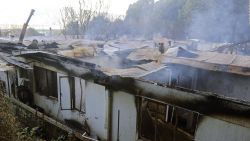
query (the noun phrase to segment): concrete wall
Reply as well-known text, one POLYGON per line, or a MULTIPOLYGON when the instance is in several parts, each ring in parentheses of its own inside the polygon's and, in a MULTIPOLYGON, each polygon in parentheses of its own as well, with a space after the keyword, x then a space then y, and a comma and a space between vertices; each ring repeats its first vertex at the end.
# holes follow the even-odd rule
POLYGON ((209 117, 203 117, 203 118, 198 126, 197 131, 195 135, 195 141, 249 141, 250 139, 250 128, 248 128, 235 124, 234 124, 220 120, 211 118, 209 117))

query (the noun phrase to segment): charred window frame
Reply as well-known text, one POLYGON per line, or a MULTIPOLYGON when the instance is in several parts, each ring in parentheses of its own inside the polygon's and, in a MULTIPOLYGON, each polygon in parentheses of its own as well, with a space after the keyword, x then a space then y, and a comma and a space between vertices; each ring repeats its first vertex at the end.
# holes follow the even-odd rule
POLYGON ((27 69, 21 68, 16 69, 18 70, 18 76, 20 79, 18 80, 21 80, 19 84, 18 83, 16 84, 24 86, 31 90, 33 86, 32 82, 31 84, 30 81, 31 79, 32 81, 32 71, 27 69))
POLYGON ((75 81, 74 77, 69 77, 70 91, 70 96, 71 110, 76 110, 76 106, 75 93, 75 81))
POLYGON ((79 84, 80 86, 80 90, 81 94, 80 99, 77 99, 76 94, 76 90, 75 92, 76 86, 76 81, 75 77, 67 76, 60 76, 59 78, 60 96, 60 100, 61 110, 75 110, 80 112, 85 113, 85 107, 81 104, 83 104, 83 92, 81 79, 80 80, 79 84), (61 86, 62 88, 61 81, 62 78, 67 78, 69 83, 70 92, 70 96, 68 100, 70 100, 70 107, 66 108, 63 108, 63 104, 61 99, 62 95, 61 86), (77 100, 80 100, 80 106, 77 106, 77 100))
POLYGON ((19 70, 19 77, 22 78, 28 79, 29 77, 29 75, 28 70, 21 68, 17 69, 19 70))
POLYGON ((178 135, 179 134, 183 134, 186 140, 193 140, 198 120, 199 114, 191 111, 170 105, 163 103, 143 98, 141 102, 140 119, 140 133, 139 131, 140 138, 144 139, 148 139, 153 141, 162 140, 174 140, 178 135))
POLYGON ((35 89, 38 94, 43 95, 53 99, 58 99, 58 95, 57 80, 57 73, 53 71, 39 67, 36 67, 35 65, 34 69, 35 89))
POLYGON ((83 84, 82 79, 78 78, 78 80, 77 82, 75 77, 74 86, 74 87, 72 88, 77 89, 76 85, 78 85, 80 88, 80 93, 77 93, 75 89, 74 92, 74 97, 71 98, 74 98, 74 110, 76 110, 82 113, 85 113, 86 109, 85 108, 85 99, 84 97, 86 96, 84 92, 84 90, 82 86, 83 84), (76 94, 80 94, 80 97, 76 95, 76 94))

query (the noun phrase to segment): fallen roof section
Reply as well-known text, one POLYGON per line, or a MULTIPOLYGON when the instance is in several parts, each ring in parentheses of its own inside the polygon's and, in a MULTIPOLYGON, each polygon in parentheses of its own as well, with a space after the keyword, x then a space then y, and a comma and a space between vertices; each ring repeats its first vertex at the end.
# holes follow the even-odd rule
POLYGON ((0 59, 3 60, 8 63, 12 65, 20 67, 24 69, 33 69, 32 66, 31 66, 28 64, 20 60, 13 56, 9 56, 8 54, 0 53, 0 59))

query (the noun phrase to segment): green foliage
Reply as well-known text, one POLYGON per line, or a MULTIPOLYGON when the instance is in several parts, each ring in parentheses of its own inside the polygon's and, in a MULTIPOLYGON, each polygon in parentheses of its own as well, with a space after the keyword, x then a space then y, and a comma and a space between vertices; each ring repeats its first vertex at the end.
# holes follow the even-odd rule
MULTIPOLYGON (((27 127, 22 129, 17 133, 18 137, 16 138, 20 139, 17 141, 47 141, 43 138, 45 138, 45 131, 43 127, 35 127, 31 128, 27 127)), ((63 135, 61 135, 57 137, 50 140, 51 141, 67 141, 67 136, 63 135)))
MULTIPOLYGON (((45 141, 46 132, 44 127, 35 127, 31 128, 27 127, 23 128, 21 124, 18 121, 14 114, 13 114, 11 105, 12 105, 3 95, 4 92, 3 92, 1 88, 0 89, 0 141, 45 141)), ((50 140, 52 141, 66 141, 67 139, 67 137, 62 135, 55 139, 50 140)))
POLYGON ((35 127, 31 128, 27 127, 25 128, 20 130, 17 134, 19 139, 22 140, 37 140, 42 141, 45 136, 45 132, 43 128, 39 127, 35 127))
POLYGON ((67 137, 63 135, 59 136, 58 138, 50 140, 53 141, 67 141, 67 137))
POLYGON ((16 137, 15 133, 17 133, 18 129, 18 124, 15 117, 13 115, 11 111, 11 108, 9 104, 9 101, 6 100, 2 94, 3 94, 0 88, 0 140, 3 141, 14 141, 16 137))

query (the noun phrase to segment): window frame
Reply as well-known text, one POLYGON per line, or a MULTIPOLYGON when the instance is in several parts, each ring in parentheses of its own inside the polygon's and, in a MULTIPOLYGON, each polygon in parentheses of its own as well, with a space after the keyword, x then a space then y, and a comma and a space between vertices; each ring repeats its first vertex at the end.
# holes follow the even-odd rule
MULTIPOLYGON (((170 104, 143 97, 145 98, 142 98, 140 111, 139 134, 139 138, 143 139, 150 139, 150 135, 149 137, 145 134, 143 127, 143 124, 146 124, 142 121, 146 120, 145 117, 145 111, 149 114, 151 114, 149 109, 148 108, 148 104, 150 103, 154 103, 157 105, 165 105, 165 111, 164 113, 160 112, 163 110, 157 111, 153 111, 154 116, 151 115, 152 121, 157 121, 157 124, 153 125, 158 129, 159 124, 163 125, 161 126, 166 126, 166 128, 173 128, 171 129, 176 130, 181 133, 182 133, 188 137, 188 138, 193 139, 196 131, 197 129, 197 125, 199 121, 199 113, 182 108, 170 104), (181 118, 181 117, 179 113, 181 111, 185 111, 181 113, 183 113, 188 112, 186 113, 193 114, 191 121, 189 121, 186 123, 191 122, 192 125, 190 130, 189 128, 188 130, 188 124, 185 126, 186 128, 181 127, 181 123, 179 123, 181 118), (165 114, 165 118, 164 120, 158 115, 156 114, 165 114), (143 110, 143 106, 144 104, 144 108, 143 110), (143 113, 142 111, 144 111, 144 115, 143 113)), ((159 110, 159 106, 153 106, 158 108, 155 110, 159 110)), ((152 107, 151 111, 153 109, 152 107)), ((157 133, 152 133, 155 134, 157 133)))
POLYGON ((57 76, 57 72, 44 68, 36 66, 34 66, 34 74, 35 88, 35 92, 39 94, 39 95, 46 96, 46 97, 51 99, 59 101, 58 100, 58 85, 57 76), (40 83, 42 82, 38 82, 39 77, 37 77, 38 74, 36 73, 41 73, 41 72, 45 74, 45 78, 43 78, 47 80, 45 81, 46 85, 46 88, 45 88, 47 92, 45 92, 45 93, 38 88, 39 83, 42 84, 40 83), (51 75, 51 77, 49 78, 48 74, 50 73, 51 75), (49 82, 49 79, 52 81, 54 82, 49 82), (52 86, 49 84, 53 84, 52 86))
MULTIPOLYGON (((59 76, 59 88, 60 100, 60 104, 61 110, 73 110, 77 111, 81 113, 85 113, 85 109, 86 111, 85 107, 82 106, 83 101, 82 100, 84 99, 82 98, 84 94, 83 91, 82 87, 81 88, 81 94, 80 105, 80 109, 77 108, 76 103, 76 95, 75 86, 76 86, 75 82, 76 78, 72 76, 59 76), (72 91, 70 89, 70 108, 63 108, 62 105, 62 99, 61 99, 62 97, 61 86, 62 88, 61 83, 61 79, 63 78, 68 78, 70 87, 71 87, 72 91)), ((80 79, 80 86, 82 86, 82 85, 81 78, 80 79)))

